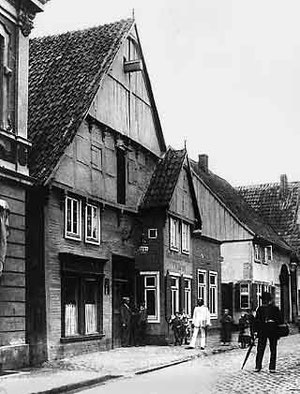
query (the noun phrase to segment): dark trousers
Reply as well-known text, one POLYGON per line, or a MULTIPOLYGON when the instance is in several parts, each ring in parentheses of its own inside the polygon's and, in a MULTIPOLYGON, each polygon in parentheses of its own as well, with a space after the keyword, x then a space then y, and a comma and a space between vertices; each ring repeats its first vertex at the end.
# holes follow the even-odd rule
POLYGON ((130 327, 126 325, 121 327, 121 340, 122 346, 129 346, 130 344, 130 336, 131 332, 130 327))
POLYGON ((269 370, 275 370, 276 368, 277 345, 277 341, 278 341, 277 337, 268 335, 266 334, 262 334, 258 339, 257 351, 256 360, 256 369, 261 369, 262 367, 262 362, 267 342, 268 339, 269 341, 270 351, 270 355, 269 370))

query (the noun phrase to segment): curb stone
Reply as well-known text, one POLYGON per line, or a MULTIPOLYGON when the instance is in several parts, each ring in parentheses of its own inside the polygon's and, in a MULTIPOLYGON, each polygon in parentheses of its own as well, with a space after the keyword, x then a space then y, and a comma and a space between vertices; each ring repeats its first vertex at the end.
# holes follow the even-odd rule
POLYGON ((97 385, 106 381, 123 377, 123 375, 105 375, 98 378, 97 378, 86 380, 80 382, 72 383, 54 388, 42 391, 34 392, 31 394, 57 394, 64 393, 78 389, 83 388, 90 387, 94 385, 97 385))

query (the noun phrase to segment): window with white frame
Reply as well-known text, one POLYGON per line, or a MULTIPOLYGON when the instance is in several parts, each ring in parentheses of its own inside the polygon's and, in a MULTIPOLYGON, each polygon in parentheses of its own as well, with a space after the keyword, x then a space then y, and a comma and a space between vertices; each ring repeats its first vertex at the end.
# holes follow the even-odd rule
POLYGON ((79 240, 81 239, 81 201, 77 199, 67 196, 65 200, 65 237, 68 238, 79 240))
POLYGON ((263 286, 262 284, 257 284, 257 306, 260 306, 262 304, 262 300, 263 286))
POLYGON ((180 224, 179 220, 174 218, 170 217, 170 249, 178 251, 180 246, 180 228, 179 224, 180 224))
POLYGON ((267 246, 266 248, 265 246, 264 253, 264 263, 266 264, 272 261, 273 258, 272 253, 272 246, 267 246))
POLYGON ((181 235, 182 235, 181 239, 182 245, 182 252, 188 254, 189 254, 190 250, 190 225, 186 223, 182 222, 182 230, 181 235))
POLYGON ((241 309, 249 309, 250 307, 250 288, 249 283, 241 283, 240 286, 240 305, 241 309))
POLYGON ((256 244, 254 246, 254 259, 256 262, 260 262, 261 261, 260 246, 256 244))
POLYGON ((149 229, 148 230, 148 238, 151 239, 157 239, 157 229, 155 228, 151 228, 149 229))
POLYGON ((148 318, 148 322, 153 323, 160 323, 160 301, 159 278, 159 272, 141 272, 140 275, 143 276, 144 294, 145 305, 147 310, 148 318))
POLYGON ((207 272, 203 270, 198 270, 198 299, 201 298, 206 302, 206 278, 207 272))
POLYGON ((217 273, 215 272, 210 272, 209 275, 209 306, 210 312, 212 317, 216 317, 218 313, 218 292, 217 273))
POLYGON ((186 315, 191 316, 192 311, 191 310, 191 279, 187 278, 184 278, 184 310, 186 314, 186 315))
POLYGON ((85 213, 85 238, 86 242, 96 244, 100 244, 100 211, 99 207, 96 206, 91 204, 86 204, 85 213))
POLYGON ((179 277, 171 277, 171 314, 174 315, 175 315, 176 312, 179 312, 179 277))

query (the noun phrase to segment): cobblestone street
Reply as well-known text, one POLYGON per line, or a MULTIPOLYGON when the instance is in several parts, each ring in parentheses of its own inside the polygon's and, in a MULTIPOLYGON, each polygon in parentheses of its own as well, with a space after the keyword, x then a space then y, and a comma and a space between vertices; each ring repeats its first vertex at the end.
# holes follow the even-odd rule
POLYGON ((173 394, 180 393, 246 393, 300 393, 300 346, 299 335, 294 335, 287 338, 281 339, 278 348, 279 353, 276 374, 270 374, 268 371, 268 363, 269 351, 265 355, 263 369, 260 373, 254 373, 255 348, 252 352, 243 371, 240 369, 247 350, 237 349, 228 352, 197 359, 187 363, 175 366, 159 371, 136 377, 113 381, 83 392, 87 394, 100 393, 115 393, 122 388, 122 392, 129 392, 133 394, 141 392, 141 386, 144 394, 157 394, 169 392, 173 394))

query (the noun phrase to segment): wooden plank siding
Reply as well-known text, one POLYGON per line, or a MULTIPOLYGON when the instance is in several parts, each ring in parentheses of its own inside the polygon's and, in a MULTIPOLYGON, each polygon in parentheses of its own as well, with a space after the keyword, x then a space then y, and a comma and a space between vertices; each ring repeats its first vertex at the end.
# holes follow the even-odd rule
POLYGON ((12 183, 0 183, 0 198, 8 202, 11 211, 9 219, 10 231, 8 239, 7 253, 2 276, 0 278, 0 346, 19 344, 25 344, 25 331, 26 321, 25 304, 26 300, 25 291, 25 191, 20 187, 12 183))
POLYGON ((132 41, 127 39, 118 54, 110 71, 104 80, 101 87, 98 92, 90 109, 90 115, 101 122, 129 137, 146 147, 152 152, 157 155, 161 154, 154 123, 152 108, 144 79, 143 72, 125 73, 123 69, 124 59, 129 60, 140 59, 140 55, 138 54, 132 41))
POLYGON ((202 182, 197 177, 193 177, 197 198, 200 208, 201 216, 203 224, 202 229, 202 235, 221 241, 234 240, 246 240, 252 237, 251 233, 244 227, 241 224, 226 208, 202 182))

